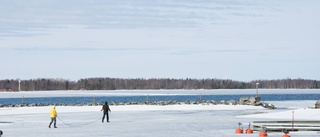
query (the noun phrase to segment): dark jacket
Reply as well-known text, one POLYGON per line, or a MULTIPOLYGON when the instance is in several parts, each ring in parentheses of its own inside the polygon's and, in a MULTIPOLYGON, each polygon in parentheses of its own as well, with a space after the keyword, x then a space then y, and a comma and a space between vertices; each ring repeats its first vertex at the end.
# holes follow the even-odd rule
POLYGON ((104 113, 108 113, 109 110, 111 113, 111 111, 107 102, 103 105, 102 109, 104 113))

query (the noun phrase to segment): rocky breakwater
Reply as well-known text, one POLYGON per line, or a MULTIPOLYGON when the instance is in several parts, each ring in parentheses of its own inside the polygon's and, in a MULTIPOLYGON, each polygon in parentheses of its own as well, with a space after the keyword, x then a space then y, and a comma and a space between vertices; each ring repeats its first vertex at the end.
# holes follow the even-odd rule
MULTIPOLYGON (((259 97, 243 97, 238 100, 229 100, 227 101, 223 100, 219 101, 209 100, 197 100, 199 101, 191 100, 183 101, 181 102, 173 100, 167 101, 158 101, 132 102, 109 102, 109 105, 113 106, 126 105, 163 105, 161 106, 168 105, 183 105, 181 104, 190 105, 220 105, 218 104, 227 105, 244 105, 261 106, 265 108, 271 109, 275 109, 275 106, 269 103, 261 102, 259 97)), ((50 106, 54 105, 59 106, 99 106, 104 104, 103 102, 99 103, 87 102, 83 102, 85 103, 80 103, 66 104, 62 103, 56 104, 33 103, 29 104, 0 104, 0 108, 3 107, 31 107, 46 106, 50 106)))

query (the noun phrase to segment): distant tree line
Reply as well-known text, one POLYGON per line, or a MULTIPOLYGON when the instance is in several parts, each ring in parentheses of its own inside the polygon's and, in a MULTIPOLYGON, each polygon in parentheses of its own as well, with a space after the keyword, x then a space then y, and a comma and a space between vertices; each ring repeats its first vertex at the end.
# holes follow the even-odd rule
MULTIPOLYGON (((20 89, 23 91, 55 90, 118 90, 125 89, 129 90, 140 89, 252 89, 256 88, 256 83, 259 83, 257 88, 268 89, 320 89, 320 81, 315 80, 301 79, 292 79, 264 80, 257 80, 248 82, 244 82, 225 79, 188 79, 190 78, 182 79, 171 79, 167 78, 155 79, 157 78, 149 79, 145 79, 141 78, 133 79, 111 78, 89 78, 85 79, 81 79, 77 81, 73 81, 62 79, 40 79, 20 80, 20 89)), ((19 80, 8 79, 6 80, 0 80, 0 91, 19 91, 19 80)))

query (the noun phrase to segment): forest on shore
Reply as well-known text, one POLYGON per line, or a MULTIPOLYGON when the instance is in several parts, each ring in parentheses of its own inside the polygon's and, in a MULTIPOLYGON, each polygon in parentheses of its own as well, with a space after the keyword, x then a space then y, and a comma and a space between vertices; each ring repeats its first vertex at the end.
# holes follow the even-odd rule
POLYGON ((304 79, 294 79, 286 78, 288 79, 266 80, 256 80, 248 82, 237 81, 226 79, 192 79, 188 78, 184 79, 155 78, 147 79, 140 78, 134 79, 112 78, 91 78, 81 79, 77 81, 73 81, 62 79, 47 79, 43 78, 26 80, 12 79, 0 80, 0 91, 19 91, 19 89, 22 91, 35 91, 58 90, 128 90, 147 89, 151 89, 155 90, 160 89, 252 89, 256 88, 269 89, 320 89, 320 81, 316 80, 304 79))

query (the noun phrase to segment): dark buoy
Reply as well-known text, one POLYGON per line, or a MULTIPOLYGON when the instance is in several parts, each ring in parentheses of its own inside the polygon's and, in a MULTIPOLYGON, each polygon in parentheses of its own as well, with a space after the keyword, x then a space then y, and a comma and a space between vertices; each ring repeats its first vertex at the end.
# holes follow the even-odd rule
POLYGON ((291 136, 287 134, 290 132, 285 129, 283 129, 284 135, 281 137, 289 137, 291 136))

